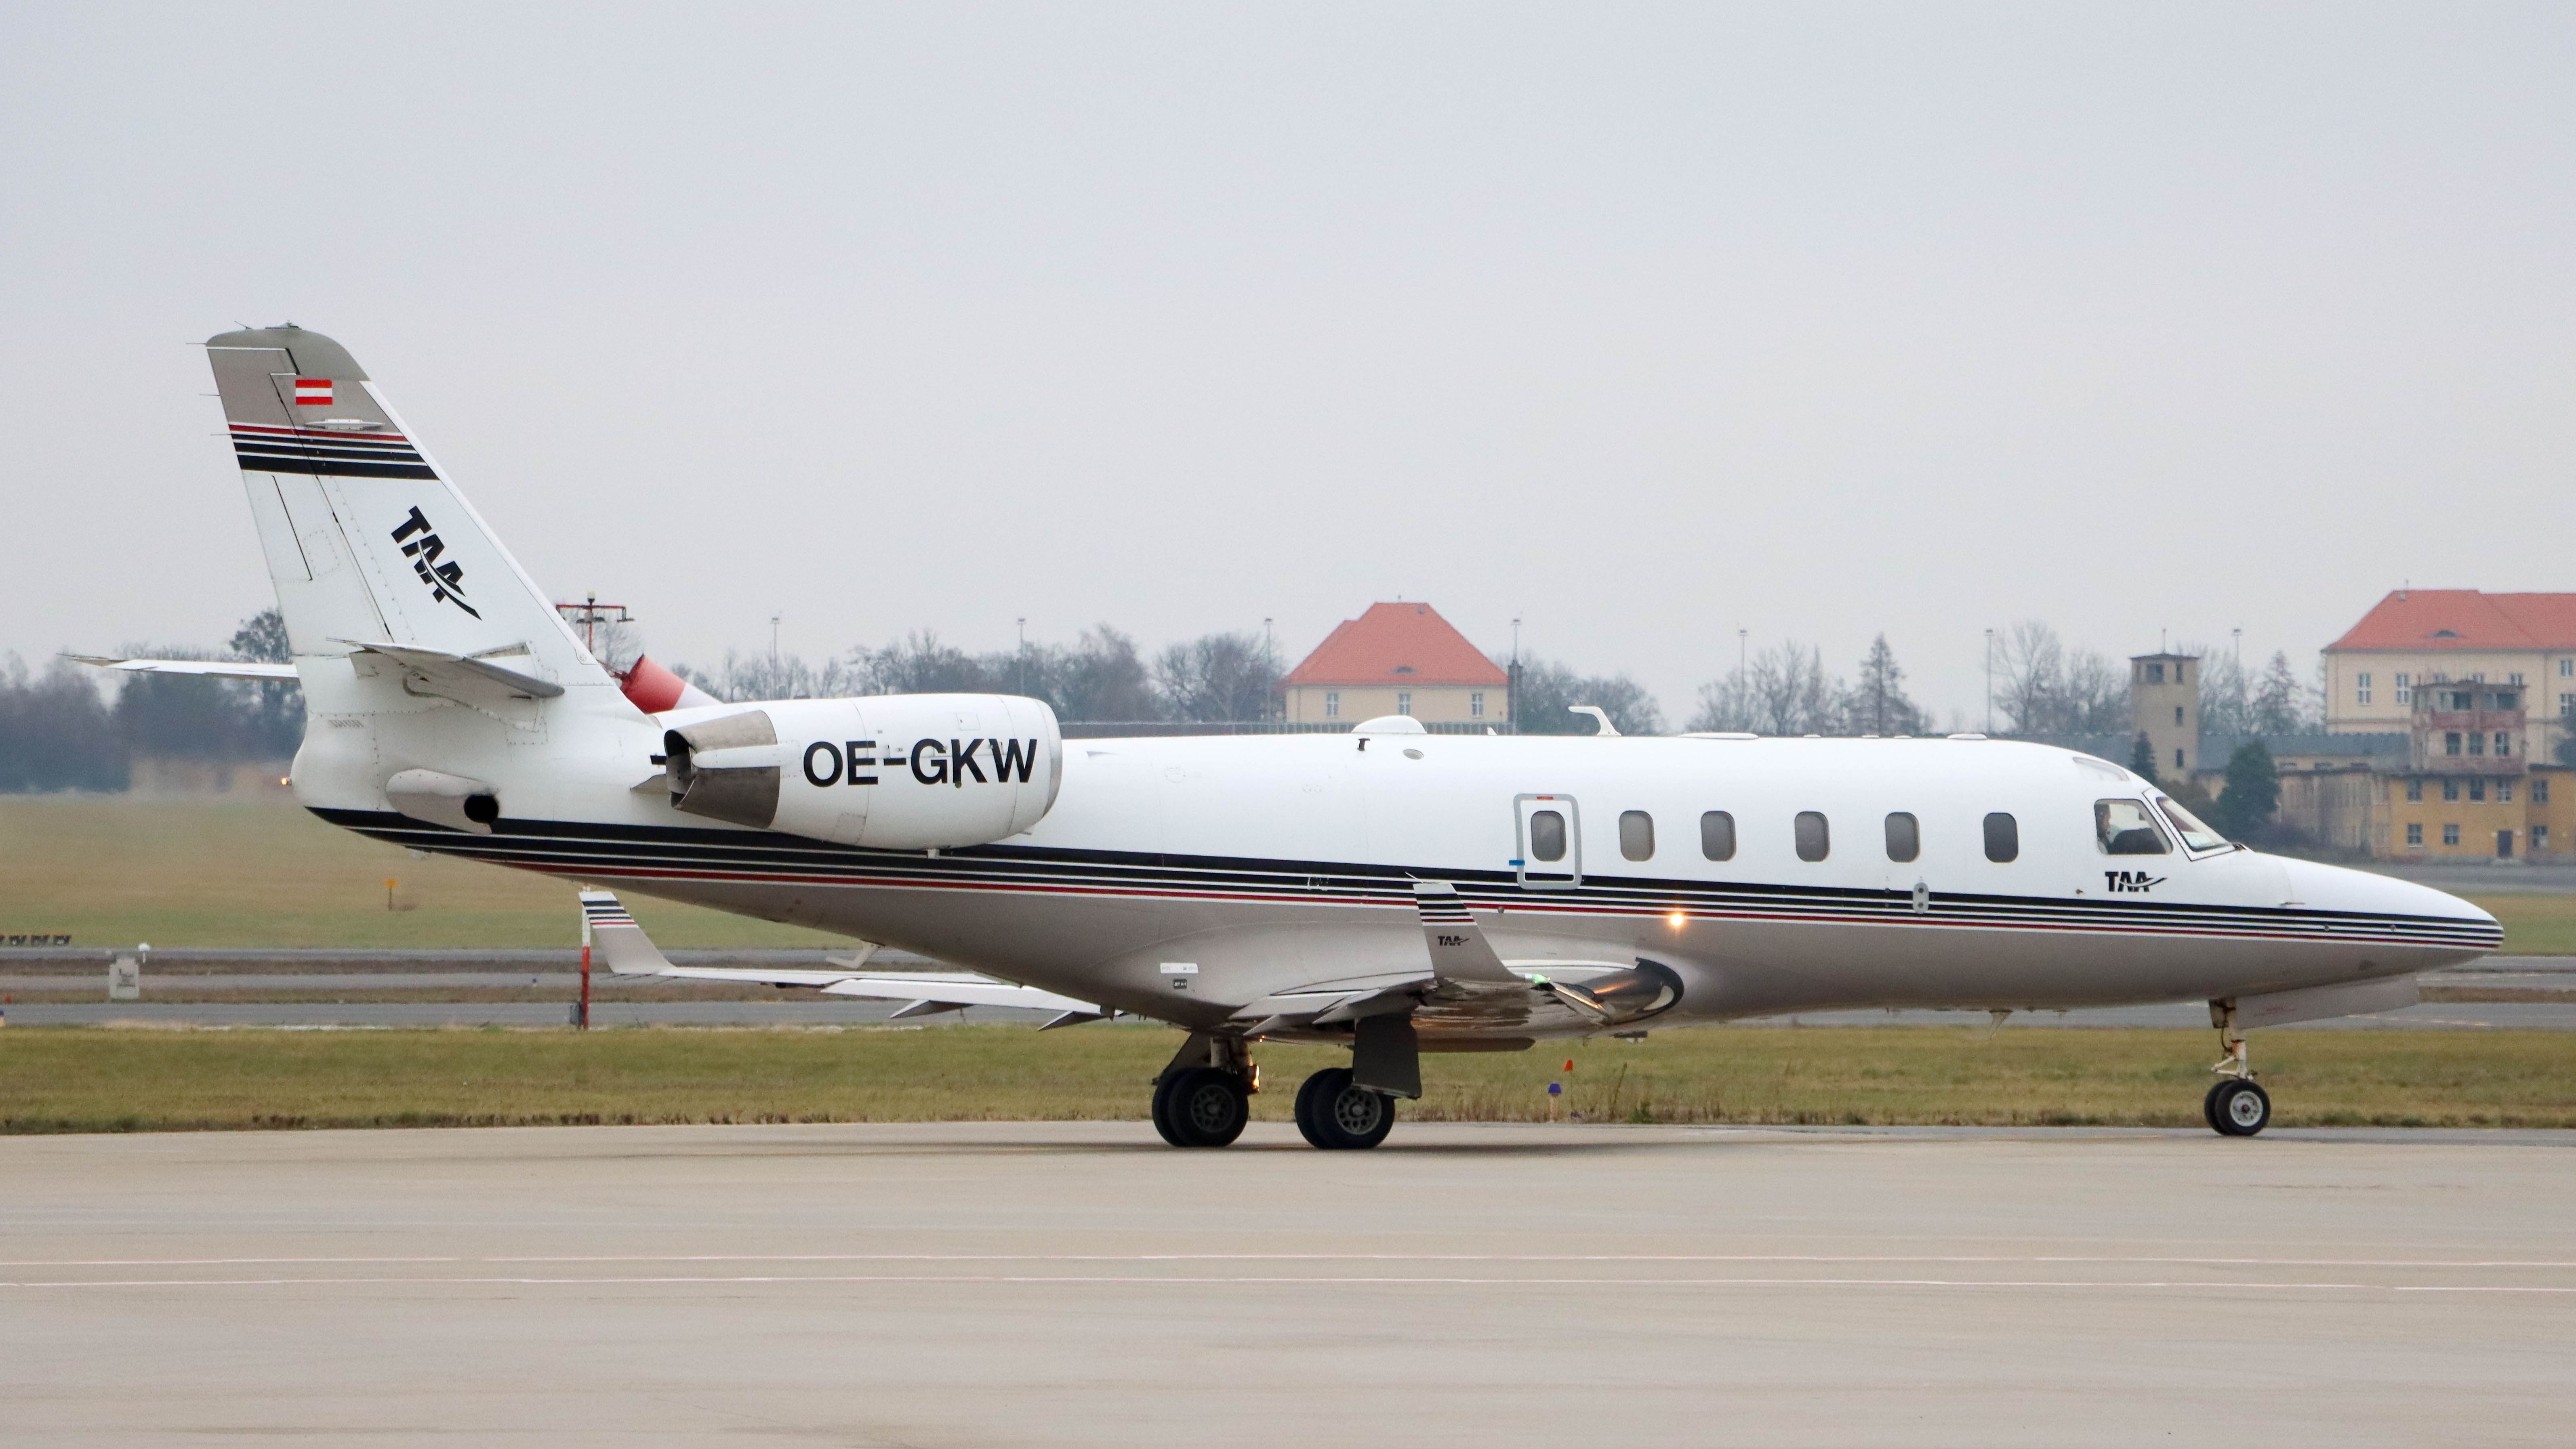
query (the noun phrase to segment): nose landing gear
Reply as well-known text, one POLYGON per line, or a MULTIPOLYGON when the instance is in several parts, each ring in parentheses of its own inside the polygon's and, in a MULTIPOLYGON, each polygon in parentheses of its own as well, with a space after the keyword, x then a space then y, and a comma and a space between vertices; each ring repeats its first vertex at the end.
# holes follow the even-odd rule
POLYGON ((2267 1127, 2272 1108, 2267 1091, 2253 1080, 2246 1039, 2238 1025, 2236 1003, 2232 1000, 2211 1001, 2212 1024, 2221 1034, 2223 1057, 2210 1069, 2222 1077, 2204 1096, 2204 1116, 2211 1128, 2223 1136, 2251 1137, 2267 1127))

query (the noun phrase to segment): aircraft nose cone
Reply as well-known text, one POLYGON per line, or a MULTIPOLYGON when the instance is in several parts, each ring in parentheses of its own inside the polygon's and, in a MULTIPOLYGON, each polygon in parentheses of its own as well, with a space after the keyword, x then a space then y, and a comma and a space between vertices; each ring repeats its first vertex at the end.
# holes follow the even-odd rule
POLYGON ((2306 909, 2429 918, 2496 926, 2493 915, 2469 902, 2432 887, 2373 872, 2291 858, 2281 858, 2289 879, 2289 900, 2306 909))

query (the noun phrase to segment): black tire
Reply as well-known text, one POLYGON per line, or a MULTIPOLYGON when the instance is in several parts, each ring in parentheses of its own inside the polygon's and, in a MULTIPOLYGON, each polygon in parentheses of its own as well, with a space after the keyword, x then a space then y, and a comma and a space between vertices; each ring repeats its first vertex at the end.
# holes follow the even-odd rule
POLYGON ((2220 1131, 2220 1119, 2218 1111, 2219 1097, 2231 1079, 2221 1079, 2210 1086, 2204 1097, 2203 1107, 2205 1123, 2214 1131, 2220 1131))
POLYGON ((1390 1133, 1395 1113, 1393 1097, 1354 1086, 1350 1069, 1330 1068, 1313 1073, 1301 1086, 1296 1101, 1296 1118, 1301 1133, 1312 1146, 1324 1150, 1358 1150, 1377 1147, 1390 1133))
POLYGON ((2223 1136, 2250 1137, 2259 1134, 2268 1124, 2271 1108, 2268 1093, 2257 1083, 2244 1079, 2230 1079, 2220 1083, 2207 1100, 2213 1127, 2223 1136))
POLYGON ((1224 1147, 1238 1139, 1249 1120, 1249 1106, 1247 1086, 1238 1074, 1214 1067, 1197 1067, 1170 1076, 1158 1085, 1155 1097, 1155 1126, 1169 1144, 1186 1148, 1224 1147))

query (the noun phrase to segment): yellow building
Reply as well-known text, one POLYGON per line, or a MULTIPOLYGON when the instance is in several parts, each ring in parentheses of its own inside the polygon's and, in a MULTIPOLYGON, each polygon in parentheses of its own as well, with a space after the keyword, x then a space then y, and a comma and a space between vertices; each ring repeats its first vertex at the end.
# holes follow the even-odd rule
POLYGON ((2576 593, 2486 593, 2475 590, 2402 589, 2386 596, 2351 630, 2323 651, 2326 727, 2332 733, 2362 733, 2408 729, 2428 689, 2445 709, 2520 710, 2529 721, 2526 733, 2510 743, 2519 751, 2545 761, 2576 724, 2576 593), (2471 703, 2455 702, 2458 695, 2474 695, 2471 703))
POLYGON ((2507 773, 2480 774, 2413 770, 2382 771, 2356 765, 2283 773, 2280 819, 2324 845, 2386 858, 2423 860, 2530 859, 2561 864, 2576 858, 2576 769, 2549 763, 2507 773))

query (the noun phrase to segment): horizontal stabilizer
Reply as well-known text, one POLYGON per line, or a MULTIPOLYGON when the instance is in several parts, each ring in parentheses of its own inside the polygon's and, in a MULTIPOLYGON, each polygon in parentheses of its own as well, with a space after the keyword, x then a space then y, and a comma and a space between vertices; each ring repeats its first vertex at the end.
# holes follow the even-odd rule
POLYGON ((299 677, 293 664, 264 663, 241 661, 167 660, 94 656, 67 654, 66 658, 85 664, 130 673, 153 673, 264 681, 296 682, 299 677))
POLYGON ((337 641, 354 646, 361 658, 368 656, 387 660, 419 678, 435 692, 444 692, 439 686, 489 689, 496 684, 511 693, 538 698, 551 698, 564 694, 563 686, 492 662, 493 655, 523 660, 531 658, 524 648, 494 651, 484 655, 467 656, 385 642, 337 641))

